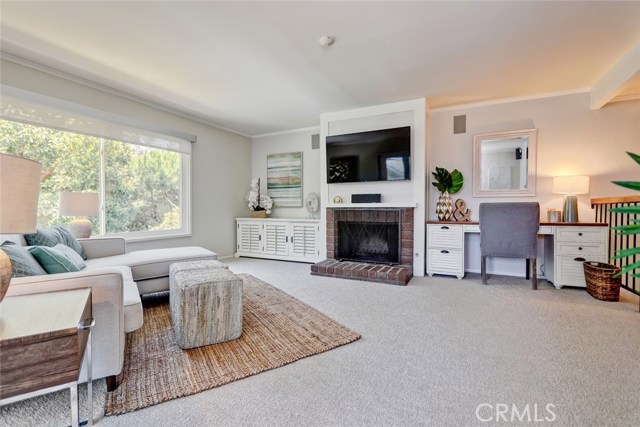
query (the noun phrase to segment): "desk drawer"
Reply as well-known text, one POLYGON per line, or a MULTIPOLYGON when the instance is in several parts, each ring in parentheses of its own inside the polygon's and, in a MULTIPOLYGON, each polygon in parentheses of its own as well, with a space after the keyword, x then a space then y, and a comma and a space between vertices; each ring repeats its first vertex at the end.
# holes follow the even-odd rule
POLYGON ((605 227, 557 227, 555 237, 557 241, 581 243, 582 242, 596 242, 600 243, 605 241, 607 228, 605 227))
POLYGON ((558 262, 556 268, 556 281, 555 285, 566 286, 586 287, 585 277, 584 276, 583 261, 576 261, 575 256, 558 256, 557 258, 558 262))
POLYGON ((464 232, 469 233, 480 233, 480 228, 479 224, 470 224, 468 225, 464 225, 464 232))
POLYGON ((556 253, 559 255, 573 255, 579 257, 583 257, 587 260, 601 260, 605 256, 604 252, 604 248, 602 244, 592 243, 587 243, 583 244, 570 242, 557 241, 556 246, 556 253))
POLYGON ((433 248, 460 249, 463 247, 463 240, 464 238, 463 227, 458 225, 442 224, 427 225, 427 235, 428 247, 433 248))
POLYGON ((464 273, 464 259, 462 250, 436 249, 429 249, 428 252, 427 268, 428 272, 433 273, 454 274, 459 275, 464 273))

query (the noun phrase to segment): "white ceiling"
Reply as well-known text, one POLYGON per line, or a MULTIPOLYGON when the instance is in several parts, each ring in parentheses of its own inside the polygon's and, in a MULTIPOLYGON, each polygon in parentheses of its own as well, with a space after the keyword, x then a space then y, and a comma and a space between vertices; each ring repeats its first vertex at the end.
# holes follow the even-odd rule
POLYGON ((435 107, 493 99, 588 88, 608 71, 626 51, 640 41, 640 2, 210 2, 124 2, 120 1, 82 2, 18 2, 0 1, 2 51, 108 86, 236 131, 251 135, 318 125, 320 113, 424 97, 435 107), (316 40, 327 33, 337 38, 332 48, 321 48, 316 40))

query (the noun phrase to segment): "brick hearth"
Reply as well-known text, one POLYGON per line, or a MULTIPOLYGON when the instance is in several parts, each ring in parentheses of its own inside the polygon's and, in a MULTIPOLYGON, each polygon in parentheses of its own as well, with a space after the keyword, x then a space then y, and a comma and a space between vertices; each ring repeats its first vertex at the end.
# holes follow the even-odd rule
POLYGON ((310 267, 313 275, 379 282, 405 286, 413 276, 413 251, 414 213, 412 208, 327 208, 327 233, 326 237, 327 245, 327 259, 310 267), (348 261, 339 261, 333 258, 337 252, 338 226, 338 221, 355 222, 400 223, 399 233, 400 239, 400 265, 391 266, 382 264, 348 261))
POLYGON ((333 259, 327 259, 311 266, 311 274, 313 275, 376 282, 405 286, 413 276, 413 270, 411 266, 402 265, 390 266, 380 264, 376 264, 347 261, 340 261, 333 259))

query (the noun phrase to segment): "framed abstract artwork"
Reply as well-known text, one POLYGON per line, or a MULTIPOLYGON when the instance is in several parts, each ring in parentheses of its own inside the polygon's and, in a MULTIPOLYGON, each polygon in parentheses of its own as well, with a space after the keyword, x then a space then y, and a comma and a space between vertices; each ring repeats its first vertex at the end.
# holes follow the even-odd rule
POLYGON ((291 152, 293 153, 272 154, 267 156, 267 193, 273 200, 275 207, 302 207, 303 203, 302 186, 302 152, 291 152))

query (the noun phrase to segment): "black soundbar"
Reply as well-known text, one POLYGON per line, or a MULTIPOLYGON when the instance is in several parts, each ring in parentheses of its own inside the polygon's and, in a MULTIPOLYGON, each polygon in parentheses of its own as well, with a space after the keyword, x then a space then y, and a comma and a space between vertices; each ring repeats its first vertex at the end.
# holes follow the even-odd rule
POLYGON ((381 195, 382 194, 379 193, 375 194, 352 194, 351 197, 351 203, 380 203, 381 201, 381 195))

